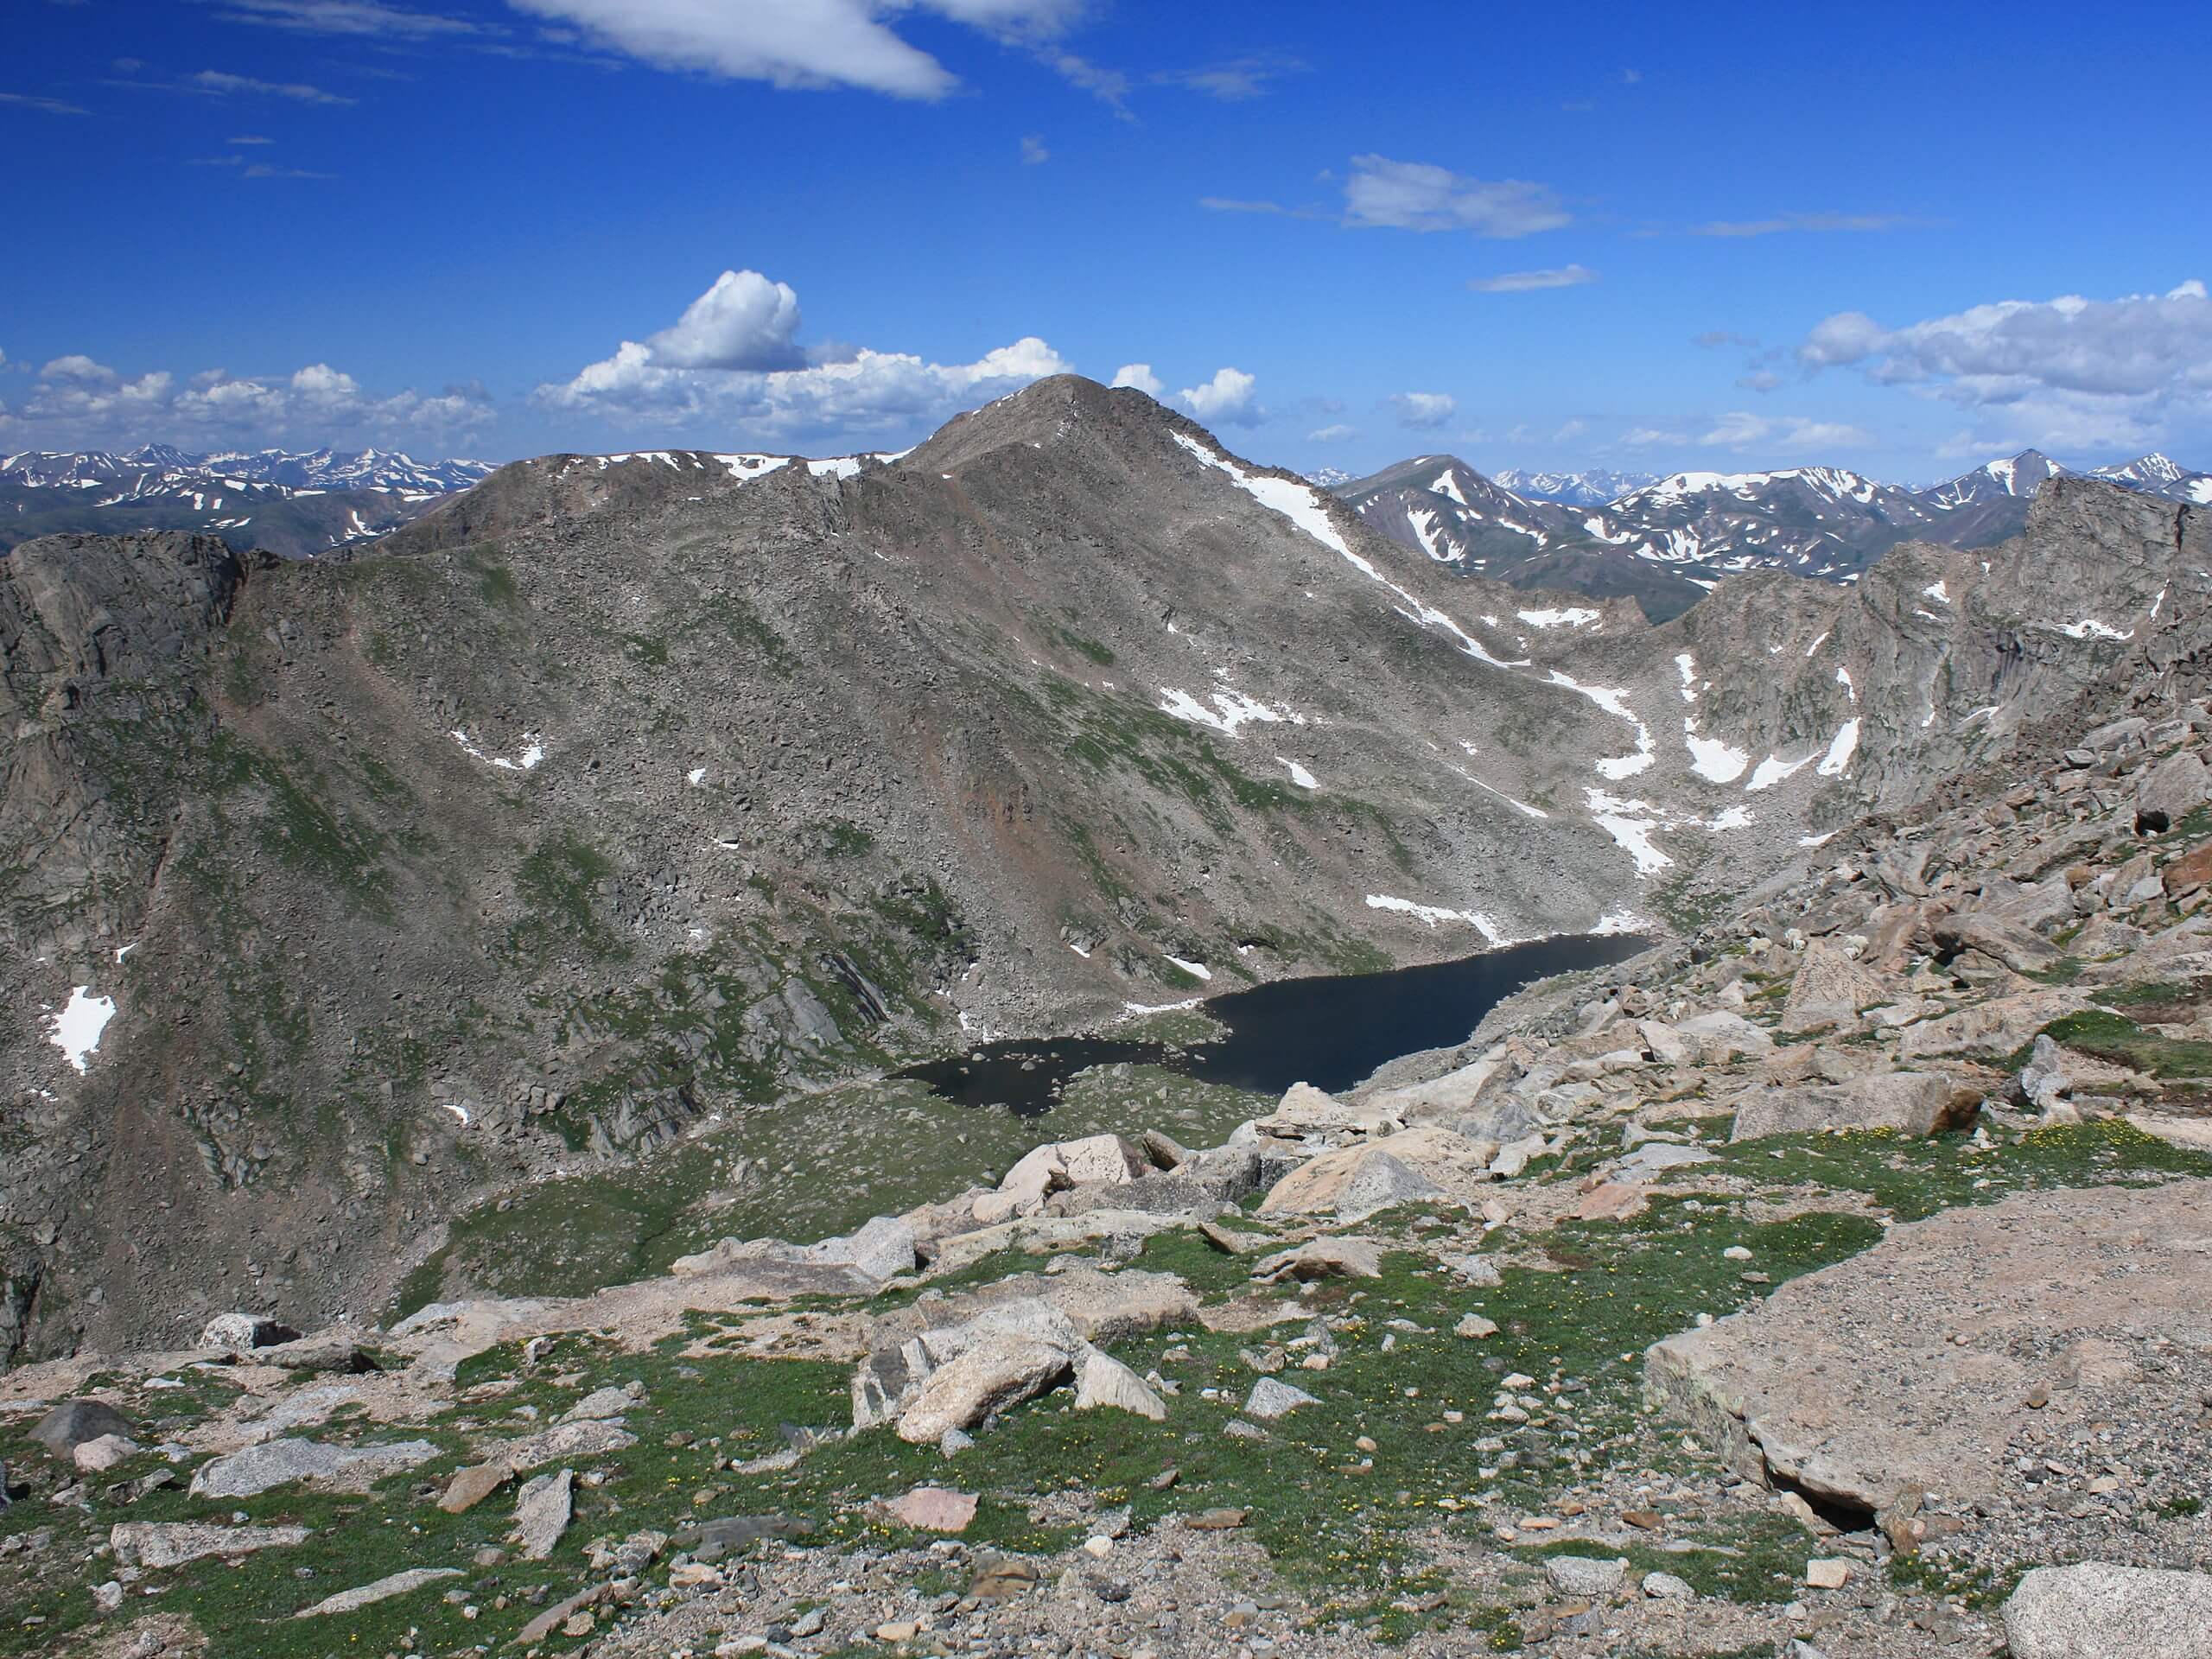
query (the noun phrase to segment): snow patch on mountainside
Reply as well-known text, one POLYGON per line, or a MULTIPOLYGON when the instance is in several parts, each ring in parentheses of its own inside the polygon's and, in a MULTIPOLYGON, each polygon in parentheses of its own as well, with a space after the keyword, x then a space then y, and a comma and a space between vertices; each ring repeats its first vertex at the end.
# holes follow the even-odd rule
POLYGON ((75 987, 65 1008, 48 1015, 48 1041, 61 1051, 73 1070, 81 1074, 86 1072, 88 1058, 98 1052, 103 1033, 118 1011, 112 997, 92 995, 89 985, 75 987))
POLYGON ((1162 687, 1159 711, 1195 724, 1205 726, 1234 738, 1241 726, 1249 723, 1305 725, 1306 717, 1292 710, 1274 709, 1233 690, 1218 690, 1210 694, 1211 707, 1187 692, 1176 688, 1162 687))
POLYGON ((1432 929, 1443 923, 1454 922, 1473 926, 1492 947, 1507 943, 1506 938, 1492 919, 1480 912, 1423 905, 1388 894, 1368 894, 1364 901, 1369 908, 1406 913, 1420 920, 1432 929))
POLYGON ((1251 473, 1213 451, 1186 433, 1173 433, 1174 441, 1205 466, 1222 472, 1258 502, 1287 518, 1307 535, 1338 553, 1366 576, 1387 588, 1404 602, 1400 613, 1418 623, 1448 632, 1465 654, 1496 667, 1526 666, 1496 658, 1446 613, 1425 603, 1383 575, 1371 562, 1351 548, 1332 522, 1319 493, 1309 483, 1251 473))
POLYGON ((1722 740, 1699 736, 1694 720, 1684 719, 1685 744, 1692 754, 1692 772, 1716 784, 1730 784, 1742 775, 1749 763, 1749 755, 1722 740))
POLYGON ((1636 753, 1626 756, 1602 759, 1596 762, 1596 769, 1610 780, 1619 781, 1647 770, 1656 760, 1656 747, 1649 728, 1627 703, 1625 693, 1619 690, 1584 685, 1559 670, 1549 671, 1549 682, 1582 695, 1606 712, 1633 724, 1637 732, 1636 753))

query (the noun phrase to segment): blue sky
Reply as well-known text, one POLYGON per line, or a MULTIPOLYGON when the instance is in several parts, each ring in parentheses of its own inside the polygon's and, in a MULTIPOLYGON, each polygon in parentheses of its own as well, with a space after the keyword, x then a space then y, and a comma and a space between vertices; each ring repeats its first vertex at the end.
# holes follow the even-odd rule
POLYGON ((2201 81, 2204 29, 2169 8, 2034 6, 1700 7, 1655 27, 1649 7, 1139 3, 1137 0, 214 0, 134 4, 17 0, 0 76, 1 207, 18 231, 0 289, 0 448, 341 442, 488 455, 674 445, 830 453, 907 444, 950 414, 1060 366, 1155 388, 1260 460, 1364 471, 1414 452, 1453 450, 1478 466, 1745 469, 1827 461, 1887 477, 1931 479, 2030 443, 2087 464, 2158 448, 2212 469, 2212 242, 2189 181, 2211 137, 2201 81))

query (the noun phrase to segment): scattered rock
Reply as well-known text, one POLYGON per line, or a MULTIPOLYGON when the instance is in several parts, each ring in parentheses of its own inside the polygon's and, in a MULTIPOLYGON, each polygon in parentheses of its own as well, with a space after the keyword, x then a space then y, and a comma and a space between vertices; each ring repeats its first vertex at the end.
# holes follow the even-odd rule
POLYGON ((1128 1411, 1156 1421, 1166 1419, 1166 1404, 1156 1392, 1125 1364, 1095 1348, 1084 1354, 1077 1367, 1076 1408, 1079 1410, 1109 1408, 1128 1411))
POLYGON ((2038 1567, 2027 1573, 2001 1609, 2005 1631, 2013 1659, 2103 1659, 2122 1651, 2131 1659, 2212 1659, 2212 1575, 2190 1572, 2145 1569, 2091 1562, 2070 1566, 2038 1567))
POLYGON ((465 1576, 460 1568, 410 1568, 387 1576, 364 1586, 340 1592, 301 1610, 293 1617, 302 1618, 350 1612, 410 1592, 432 1583, 465 1576))
POLYGON ((887 1502, 884 1507, 893 1520, 914 1529, 948 1533, 962 1533, 974 1519, 978 1502, 976 1494, 925 1485, 887 1502))
POLYGON ((1980 1091, 1939 1073, 1902 1071, 1868 1075, 1835 1084, 1806 1087, 1767 1087, 1738 1100, 1731 1140, 1738 1141, 1770 1135, 1828 1129, 1885 1129, 1923 1138, 1960 1127, 1972 1119, 1980 1106, 1980 1091))
POLYGON ((303 1373, 361 1375, 379 1370, 373 1357, 352 1339, 337 1336, 313 1336, 255 1349, 252 1354, 254 1363, 273 1365, 303 1373))
POLYGON ((120 1566, 163 1570, 207 1557, 238 1557, 265 1548, 299 1545, 312 1535, 309 1529, 301 1526, 253 1527, 191 1523, 124 1522, 112 1526, 108 1537, 111 1551, 120 1566))
POLYGON ((79 1446, 110 1434, 128 1438, 134 1426, 119 1411, 104 1401, 86 1398, 65 1401, 51 1408, 30 1429, 29 1438, 44 1446, 55 1459, 69 1460, 79 1446))
POLYGON ((593 1419, 559 1425, 537 1434, 499 1444, 490 1449, 490 1454, 518 1472, 550 1463, 579 1461, 603 1456, 634 1446, 636 1438, 620 1419, 593 1419))
POLYGON ((510 1480, 513 1471, 503 1462, 492 1462, 467 1466, 454 1473, 438 1501, 438 1507, 448 1515, 464 1514, 510 1480))
POLYGON ((1650 1194, 1649 1187, 1637 1182, 1605 1182, 1589 1191, 1574 1211, 1577 1218, 1585 1221, 1626 1219, 1641 1212, 1649 1204, 1650 1194))
POLYGON ((1567 1593, 1600 1600, 1617 1593, 1624 1585, 1629 1565, 1626 1558, 1603 1559, 1569 1554, 1556 1554, 1543 1558, 1544 1571, 1554 1585, 1567 1593))
POLYGON ((639 1403, 639 1398, 624 1388, 607 1386, 592 1391, 563 1413, 558 1421, 562 1424, 611 1420, 620 1417, 639 1403))
POLYGON ((899 1414, 895 1433, 912 1445, 938 1442, 949 1429, 971 1430, 988 1414, 1034 1396, 1067 1375, 1074 1363, 1071 1348, 1032 1336, 1011 1333, 988 1337, 931 1371, 921 1383, 913 1401, 899 1414))
POLYGON ((1331 1215, 1341 1222, 1356 1222, 1399 1204, 1446 1198, 1446 1191, 1378 1145, 1363 1144, 1322 1154, 1287 1174, 1269 1191, 1259 1207, 1262 1214, 1331 1215))
POLYGON ((1270 1241, 1267 1235, 1230 1229, 1211 1220, 1198 1224, 1198 1231, 1211 1245, 1230 1255, 1239 1255, 1254 1253, 1265 1249, 1270 1241))
POLYGON ((674 1541, 698 1559, 715 1561, 728 1554, 742 1554, 763 1538, 787 1539, 803 1536, 811 1532, 811 1523, 803 1519, 779 1514, 718 1517, 678 1531, 674 1541))
POLYGON ((1886 1001, 1890 994, 1887 982, 1831 944, 1817 940, 1808 945, 1790 988, 1779 1022, 1783 1031, 1805 1035, 1838 1028, 1854 1029, 1859 1025, 1859 1010, 1886 1001))
POLYGON ((1190 1529, 1204 1531, 1233 1530, 1243 1528, 1249 1511, 1241 1508, 1217 1507, 1206 1510, 1187 1518, 1184 1524, 1190 1529))
POLYGON ((140 1450, 137 1443, 123 1434, 107 1433, 77 1445, 71 1454, 73 1465, 80 1472, 100 1473, 111 1470, 140 1450))
POLYGON ((545 1560, 557 1546, 570 1522, 573 1508, 573 1471, 564 1468, 556 1472, 537 1476, 525 1483, 518 1491, 509 1538, 524 1560, 545 1560))
POLYGON ((1264 1421, 1274 1421, 1304 1406, 1319 1403, 1317 1397, 1304 1390, 1273 1376, 1262 1376, 1255 1382, 1243 1408, 1246 1414, 1264 1421))
POLYGON ((1004 1601, 1017 1596, 1039 1582, 1039 1573, 1034 1564, 1017 1557, 986 1557, 979 1562, 966 1592, 970 1599, 984 1603, 1004 1601))
POLYGON ((242 1313, 231 1313, 215 1317, 200 1331, 194 1344, 201 1350, 218 1351, 250 1351, 296 1341, 302 1333, 270 1318, 242 1313))
POLYGON ((2165 758, 2146 772, 2137 789, 2137 828, 2143 833, 2162 833, 2182 823, 2194 809, 2212 800, 2212 773, 2195 753, 2184 749, 2165 758))
POLYGON ((196 1471, 189 1489, 194 1497, 245 1497, 285 1484, 308 1479, 325 1480, 342 1476, 356 1480, 372 1480, 410 1469, 439 1455, 438 1446, 422 1440, 355 1447, 340 1447, 302 1440, 280 1438, 213 1459, 196 1471))
POLYGON ((515 1637, 512 1646, 526 1648, 541 1643, 583 1610, 594 1605, 607 1596, 610 1586, 602 1583, 590 1586, 539 1613, 523 1626, 515 1637))
POLYGON ((1331 1237, 1313 1240, 1262 1259, 1254 1266, 1254 1278, 1269 1281, 1287 1276, 1306 1281, 1332 1277, 1381 1278, 1382 1272, 1382 1249, 1376 1241, 1361 1238, 1331 1237))

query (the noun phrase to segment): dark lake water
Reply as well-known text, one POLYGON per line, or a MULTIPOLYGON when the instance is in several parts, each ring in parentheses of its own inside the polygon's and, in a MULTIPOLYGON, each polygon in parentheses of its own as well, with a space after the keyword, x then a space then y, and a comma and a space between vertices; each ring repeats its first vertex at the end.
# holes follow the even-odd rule
POLYGON ((1623 961, 1648 947, 1650 941, 1635 935, 1559 936, 1462 959, 1373 974, 1287 980, 1216 996, 1200 1003, 1200 1011, 1229 1028, 1224 1039, 1174 1051, 1155 1043, 1100 1037, 1009 1041, 982 1046, 967 1054, 908 1068, 898 1075, 920 1080, 943 1097, 964 1105, 1002 1109, 1028 1117, 1049 1111, 1069 1078, 1090 1067, 1122 1063, 1158 1065, 1205 1080, 1274 1095, 1302 1080, 1332 1092, 1348 1088, 1398 1055, 1463 1042, 1494 1004, 1537 978, 1623 961))

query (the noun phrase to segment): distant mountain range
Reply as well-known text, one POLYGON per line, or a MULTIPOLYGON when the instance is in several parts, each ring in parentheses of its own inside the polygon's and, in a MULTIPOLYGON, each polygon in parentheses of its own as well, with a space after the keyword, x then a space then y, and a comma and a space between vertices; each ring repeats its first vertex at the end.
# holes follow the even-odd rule
MULTIPOLYGON (((1736 474, 1689 471, 1659 478, 1611 473, 1528 473, 1510 468, 1487 478, 1452 455, 1423 455, 1332 487, 1378 531, 1442 565, 1531 588, 1568 589, 1597 597, 1632 596, 1655 621, 1681 613, 1730 572, 1767 568, 1830 582, 1853 582, 1889 548, 1908 539, 1967 549, 1994 544, 2020 532, 2031 498, 2050 478, 2076 475, 2037 451, 2027 450, 1923 489, 1878 482, 1842 468, 1815 467, 1736 474)), ((2195 505, 2212 504, 2212 478, 2155 453, 2088 474, 2138 491, 2195 505)))
POLYGON ((1528 470, 1507 467, 1492 474, 1493 481, 1527 499, 1558 502, 1571 505, 1603 505, 1626 494, 1659 481, 1660 474, 1601 469, 1567 472, 1528 470))
POLYGON ((149 445, 126 452, 24 452, 0 456, 0 550, 35 536, 62 531, 114 533, 143 530, 192 530, 217 535, 235 549, 260 546, 289 556, 305 556, 370 538, 408 522, 456 491, 467 489, 494 469, 492 463, 470 460, 420 461, 403 453, 376 450, 189 454, 165 445, 149 445))
MULTIPOLYGON (((1812 467, 1744 474, 1503 470, 1487 477, 1453 455, 1420 455, 1358 480, 1325 467, 1307 475, 1349 502, 1374 529, 1456 573, 1488 575, 1518 587, 1634 599, 1654 621, 1680 614, 1728 573, 1764 568, 1832 582, 1852 582, 1892 545, 1911 539, 1967 549, 1993 544, 2020 532, 2029 501, 2044 482, 2074 472, 2031 448, 1923 488, 1879 482, 1840 467, 1812 467)), ((268 449, 199 454, 156 443, 130 450, 0 454, 0 550, 46 533, 190 530, 298 558, 357 544, 402 526, 493 472, 493 463, 467 459, 420 461, 403 452, 268 449)), ((2155 452, 2086 475, 2192 505, 2212 505, 2212 478, 2155 452)))

